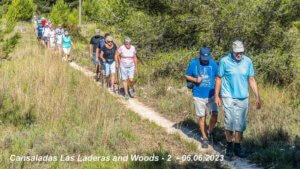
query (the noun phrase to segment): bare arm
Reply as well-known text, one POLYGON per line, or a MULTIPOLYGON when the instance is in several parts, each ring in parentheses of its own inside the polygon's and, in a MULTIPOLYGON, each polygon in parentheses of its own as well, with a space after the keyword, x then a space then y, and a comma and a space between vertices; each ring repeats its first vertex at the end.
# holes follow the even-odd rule
POLYGON ((249 77, 248 81, 249 81, 250 86, 256 97, 256 107, 258 110, 261 106, 261 101, 258 90, 256 81, 254 77, 249 77))
POLYGON ((120 61, 119 55, 120 55, 118 51, 116 51, 115 54, 114 58, 116 66, 117 67, 119 67, 119 62, 120 64, 119 60, 120 61))
POLYGON ((216 77, 215 86, 215 97, 214 95, 215 99, 215 103, 218 104, 216 105, 220 107, 221 105, 221 100, 219 95, 221 87, 221 81, 222 81, 221 77, 216 77))
POLYGON ((89 53, 90 57, 92 57, 93 49, 93 45, 91 43, 89 46, 89 53))
POLYGON ((104 52, 102 51, 101 50, 100 57, 103 62, 106 62, 105 58, 102 56, 104 56, 104 52))
POLYGON ((194 83, 200 83, 202 81, 202 77, 200 76, 197 78, 195 78, 191 76, 185 75, 186 80, 190 81, 194 83))
POLYGON ((137 64, 138 66, 137 54, 135 54, 134 57, 135 70, 137 74, 137 69, 138 71, 137 67, 138 69, 137 64))

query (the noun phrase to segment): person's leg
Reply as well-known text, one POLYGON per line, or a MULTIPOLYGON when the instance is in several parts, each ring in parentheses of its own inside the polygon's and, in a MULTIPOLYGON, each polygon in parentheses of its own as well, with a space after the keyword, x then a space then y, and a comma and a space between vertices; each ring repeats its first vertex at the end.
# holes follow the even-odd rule
POLYGON ((134 89, 134 77, 135 69, 134 65, 132 66, 128 69, 129 86, 129 93, 132 98, 135 96, 134 89))
POLYGON ((206 131, 206 125, 205 121, 206 117, 206 113, 205 111, 207 103, 208 102, 207 99, 205 99, 197 97, 193 97, 194 104, 197 118, 198 118, 198 123, 199 127, 202 137, 203 141, 202 144, 202 148, 208 148, 208 141, 206 131))
POLYGON ((115 86, 115 77, 116 69, 115 62, 112 62, 110 67, 111 77, 111 83, 113 91, 115 91, 116 87, 115 86))
POLYGON ((239 157, 241 158, 245 158, 247 155, 243 149, 242 151, 241 144, 243 133, 243 132, 246 128, 247 115, 248 107, 248 98, 244 99, 240 99, 242 100, 237 99, 236 101, 235 108, 237 120, 236 121, 235 135, 234 154, 239 157))
POLYGON ((71 61, 72 60, 70 55, 71 49, 72 48, 68 48, 68 61, 71 61))
POLYGON ((128 96, 128 72, 127 70, 121 62, 120 67, 120 72, 121 80, 123 81, 123 85, 125 94, 125 97, 128 96))
POLYGON ((225 134, 227 143, 231 143, 232 141, 233 135, 233 131, 227 130, 225 130, 225 134))
POLYGON ((214 130, 217 120, 218 116, 214 111, 211 116, 209 124, 208 131, 209 134, 213 133, 213 128, 214 130))
POLYGON ((210 98, 209 101, 209 111, 211 112, 211 116, 208 129, 208 133, 210 136, 213 132, 213 128, 214 129, 217 122, 218 114, 218 110, 217 106, 214 101, 214 98, 210 98))
POLYGON ((115 83, 114 85, 115 79, 115 73, 111 73, 111 86, 114 91, 115 87, 115 83))
POLYGON ((223 107, 224 111, 224 120, 226 141, 227 141, 225 157, 226 160, 232 160, 233 155, 234 157, 233 143, 232 141, 234 128, 235 126, 235 119, 234 114, 233 99, 231 98, 222 98, 223 107))
POLYGON ((100 77, 99 64, 95 64, 96 70, 96 77, 98 81, 100 77))
POLYGON ((235 131, 235 138, 234 142, 236 143, 240 143, 241 141, 242 136, 243 132, 237 131, 235 131))
POLYGON ((110 64, 106 62, 105 64, 104 62, 105 68, 105 72, 106 86, 108 89, 110 86, 110 72, 111 74, 110 69, 110 64))
POLYGON ((199 126, 202 136, 203 139, 207 139, 206 128, 206 121, 205 123, 206 119, 206 116, 202 116, 204 117, 199 117, 199 123, 198 121, 199 126))
POLYGON ((123 80, 123 84, 124 90, 126 97, 128 94, 128 88, 127 83, 128 85, 127 81, 129 80, 123 80))

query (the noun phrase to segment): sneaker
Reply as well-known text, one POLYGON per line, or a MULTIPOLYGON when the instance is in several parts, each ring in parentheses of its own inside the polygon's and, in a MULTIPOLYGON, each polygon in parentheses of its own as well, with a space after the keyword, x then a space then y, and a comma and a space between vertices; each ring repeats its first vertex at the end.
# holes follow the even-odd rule
POLYGON ((243 149, 242 149, 240 144, 235 143, 234 146, 234 154, 238 157, 242 158, 246 158, 247 156, 247 155, 243 149))
POLYGON ((233 161, 232 160, 234 154, 233 149, 233 143, 231 142, 232 143, 227 143, 225 156, 225 160, 229 161, 233 161))
POLYGON ((129 95, 125 95, 125 100, 129 100, 129 95))
POLYGON ((202 148, 206 149, 207 147, 208 149, 209 141, 207 138, 202 140, 202 146, 201 144, 202 148))
POLYGON ((129 94, 131 98, 134 98, 135 92, 134 94, 134 89, 129 89, 129 94))

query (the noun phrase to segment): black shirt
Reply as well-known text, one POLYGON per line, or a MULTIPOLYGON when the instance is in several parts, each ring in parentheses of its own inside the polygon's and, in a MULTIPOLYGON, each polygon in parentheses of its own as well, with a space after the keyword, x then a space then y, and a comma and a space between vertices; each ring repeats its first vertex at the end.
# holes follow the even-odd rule
POLYGON ((101 49, 101 51, 105 52, 104 53, 103 57, 109 62, 115 61, 114 60, 114 56, 117 49, 117 47, 114 43, 113 45, 114 46, 110 49, 105 46, 107 45, 104 45, 101 49))

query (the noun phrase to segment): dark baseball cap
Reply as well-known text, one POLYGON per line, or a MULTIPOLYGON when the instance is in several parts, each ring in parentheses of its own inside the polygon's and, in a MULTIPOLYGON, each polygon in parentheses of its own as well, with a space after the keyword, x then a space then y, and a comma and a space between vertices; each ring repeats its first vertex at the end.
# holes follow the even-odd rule
POLYGON ((202 60, 209 60, 210 58, 210 52, 209 48, 205 47, 204 47, 200 49, 199 54, 202 60))

